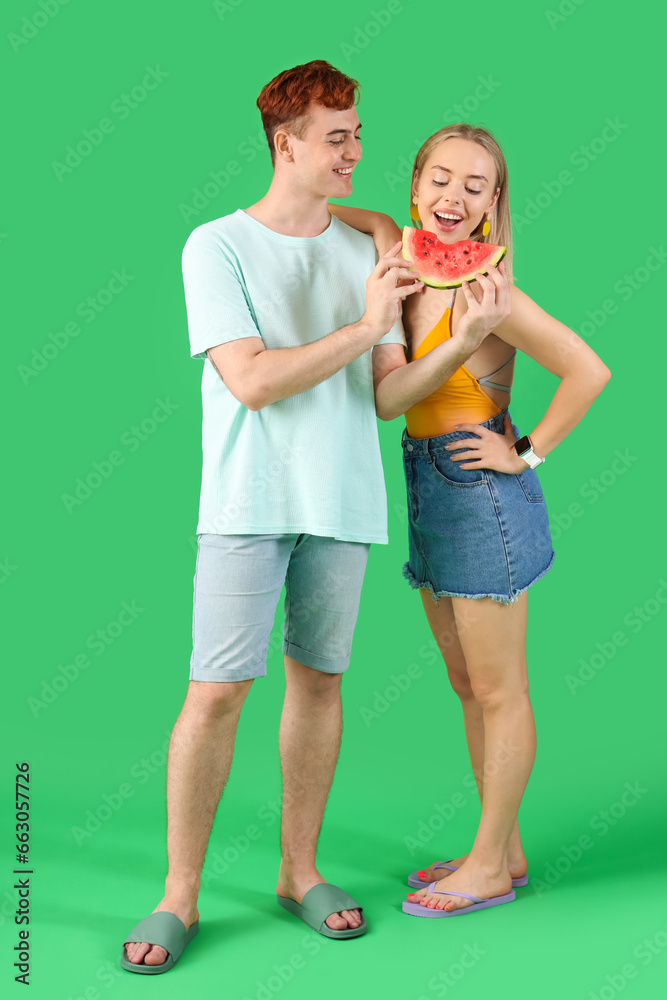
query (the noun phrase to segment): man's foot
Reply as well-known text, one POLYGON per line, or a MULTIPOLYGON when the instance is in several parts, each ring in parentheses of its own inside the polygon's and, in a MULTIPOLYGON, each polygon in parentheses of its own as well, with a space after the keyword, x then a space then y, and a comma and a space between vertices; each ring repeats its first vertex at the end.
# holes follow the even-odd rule
MULTIPOLYGON (((127 958, 134 964, 143 964, 153 966, 163 965, 167 958, 167 952, 163 947, 155 945, 149 942, 138 942, 125 944, 127 958)), ((152 912, 167 911, 175 914, 184 923, 186 930, 200 917, 195 903, 171 901, 164 897, 152 912)))
MULTIPOLYGON (((508 867, 511 878, 519 878, 526 874, 528 867, 526 856, 522 853, 508 857, 508 867)), ((429 883, 435 880, 443 880, 448 877, 451 877, 454 873, 448 869, 442 868, 435 868, 435 870, 432 865, 417 872, 418 877, 423 881, 429 883)), ((460 857, 447 860, 447 864, 450 864, 458 869, 465 863, 469 856, 469 853, 460 857)))
MULTIPOLYGON (((276 891, 278 895, 289 898, 301 905, 305 893, 315 885, 327 882, 317 871, 311 878, 297 877, 288 877, 281 868, 276 891)), ((347 928, 355 929, 362 924, 362 917, 358 909, 353 910, 345 910, 331 914, 325 921, 326 925, 333 930, 343 930, 347 928)))
MULTIPOLYGON (((511 892, 512 887, 510 871, 492 872, 468 861, 462 864, 460 869, 439 880, 433 888, 437 890, 450 890, 472 895, 484 900, 511 892)), ((471 901, 461 896, 429 892, 428 887, 407 894, 407 898, 410 903, 420 903, 426 907, 451 911, 471 905, 471 901)))

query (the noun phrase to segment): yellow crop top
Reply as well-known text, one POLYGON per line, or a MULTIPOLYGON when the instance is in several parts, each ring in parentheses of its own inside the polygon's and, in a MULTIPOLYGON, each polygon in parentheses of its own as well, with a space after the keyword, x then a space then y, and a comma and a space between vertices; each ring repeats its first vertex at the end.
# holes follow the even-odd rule
MULTIPOLYGON (((509 392, 510 387, 489 381, 510 364, 514 357, 515 351, 509 360, 496 371, 487 376, 476 378, 462 364, 446 382, 427 397, 410 407, 405 413, 407 433, 411 437, 418 439, 450 433, 458 423, 480 423, 502 411, 481 386, 486 385, 509 392)), ((439 344, 452 337, 450 324, 454 295, 452 301, 436 325, 423 340, 413 355, 413 360, 423 356, 439 344)))

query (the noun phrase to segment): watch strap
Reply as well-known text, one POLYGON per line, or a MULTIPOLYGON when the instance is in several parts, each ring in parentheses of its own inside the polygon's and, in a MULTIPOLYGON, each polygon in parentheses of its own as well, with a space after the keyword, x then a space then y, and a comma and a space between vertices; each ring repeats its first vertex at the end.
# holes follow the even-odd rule
POLYGON ((545 458, 541 458, 537 456, 532 449, 523 453, 520 457, 533 469, 545 462, 545 458))

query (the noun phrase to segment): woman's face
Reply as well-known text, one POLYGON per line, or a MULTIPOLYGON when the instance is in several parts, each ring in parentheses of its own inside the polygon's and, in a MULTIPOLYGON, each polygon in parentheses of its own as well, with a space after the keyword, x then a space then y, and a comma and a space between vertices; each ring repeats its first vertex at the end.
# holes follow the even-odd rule
POLYGON ((423 229, 436 233, 442 242, 450 243, 470 238, 486 212, 490 213, 498 198, 499 190, 496 186, 496 169, 491 155, 478 143, 453 136, 444 140, 427 158, 419 178, 413 178, 412 197, 418 200, 418 207, 423 229))

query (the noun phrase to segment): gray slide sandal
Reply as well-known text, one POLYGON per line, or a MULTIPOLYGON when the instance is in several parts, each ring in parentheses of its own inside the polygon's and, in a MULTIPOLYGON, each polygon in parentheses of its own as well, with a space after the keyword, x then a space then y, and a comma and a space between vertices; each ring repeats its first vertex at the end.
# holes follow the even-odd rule
POLYGON ((329 883, 321 883, 312 887, 304 896, 301 905, 288 897, 277 896, 278 904, 302 920, 316 932, 333 939, 353 938, 363 935, 367 930, 367 923, 363 915, 362 907, 346 892, 329 883), (362 917, 362 922, 359 927, 340 930, 331 929, 325 922, 330 915, 341 911, 358 909, 362 917))
POLYGON ((176 963, 187 945, 198 934, 199 920, 195 921, 186 931, 185 925, 175 914, 165 911, 158 911, 148 915, 135 926, 125 940, 121 957, 121 966, 129 971, 144 974, 159 974, 170 970, 176 963), (154 966, 131 962, 127 955, 125 944, 145 942, 165 948, 167 952, 167 959, 163 964, 154 966))

